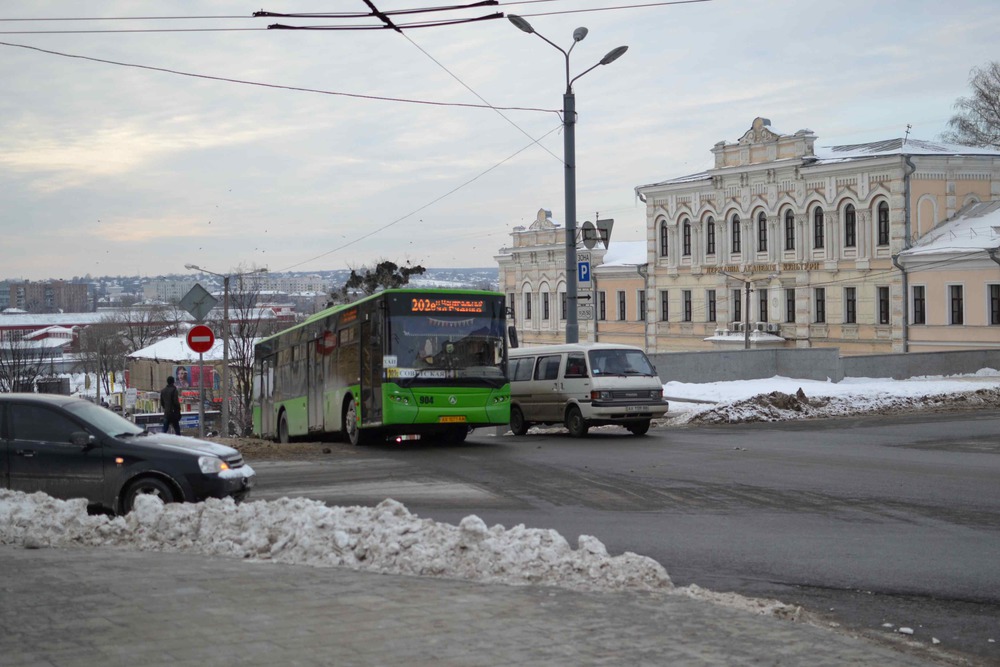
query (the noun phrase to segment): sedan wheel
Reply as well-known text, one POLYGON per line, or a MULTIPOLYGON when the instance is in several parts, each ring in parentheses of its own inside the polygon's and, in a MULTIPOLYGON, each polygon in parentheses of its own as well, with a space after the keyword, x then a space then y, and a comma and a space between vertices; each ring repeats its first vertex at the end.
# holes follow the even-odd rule
POLYGON ((124 508, 126 513, 132 511, 137 497, 141 495, 150 495, 158 497, 165 504, 176 501, 174 493, 168 485, 163 481, 157 478, 151 477, 146 477, 133 482, 128 488, 124 501, 124 508))

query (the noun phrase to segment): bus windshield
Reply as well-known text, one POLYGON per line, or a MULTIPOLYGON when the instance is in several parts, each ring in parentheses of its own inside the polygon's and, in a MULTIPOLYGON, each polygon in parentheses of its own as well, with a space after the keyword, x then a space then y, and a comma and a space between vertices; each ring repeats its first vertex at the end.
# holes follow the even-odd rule
POLYGON ((446 298, 431 294, 424 297, 396 295, 389 302, 388 341, 388 354, 385 366, 386 379, 405 385, 426 381, 472 382, 477 384, 484 381, 491 384, 505 379, 504 319, 502 298, 468 295, 446 298))

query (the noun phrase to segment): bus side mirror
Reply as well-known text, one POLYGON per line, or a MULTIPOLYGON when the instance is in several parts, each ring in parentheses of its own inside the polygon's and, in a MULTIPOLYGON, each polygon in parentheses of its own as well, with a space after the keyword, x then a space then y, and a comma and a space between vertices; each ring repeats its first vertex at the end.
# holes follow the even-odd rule
POLYGON ((515 326, 512 325, 508 326, 508 330, 509 348, 518 348, 518 339, 517 332, 515 326))

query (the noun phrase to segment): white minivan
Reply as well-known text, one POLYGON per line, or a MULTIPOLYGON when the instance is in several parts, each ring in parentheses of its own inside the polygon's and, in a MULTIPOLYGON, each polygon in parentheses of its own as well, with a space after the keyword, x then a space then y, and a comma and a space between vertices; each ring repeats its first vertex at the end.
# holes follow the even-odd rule
POLYGON ((649 360, 641 348, 626 345, 603 343, 579 343, 509 349, 509 372, 511 388, 511 405, 510 428, 515 435, 524 435, 533 424, 564 424, 573 437, 584 437, 590 426, 613 424, 624 426, 635 435, 647 434, 652 419, 661 417, 668 411, 668 403, 663 398, 662 384, 649 360))

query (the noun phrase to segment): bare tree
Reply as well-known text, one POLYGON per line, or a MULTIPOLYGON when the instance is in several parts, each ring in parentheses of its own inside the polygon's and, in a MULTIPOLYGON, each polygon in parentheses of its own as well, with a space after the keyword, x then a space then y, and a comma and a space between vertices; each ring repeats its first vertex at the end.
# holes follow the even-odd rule
MULTIPOLYGON (((260 338, 275 333, 278 327, 272 311, 261 306, 261 295, 264 278, 257 267, 240 265, 230 272, 229 301, 229 332, 230 420, 236 433, 246 435, 252 431, 254 345, 260 338)), ((213 312, 214 330, 224 332, 223 312, 217 309, 213 312)))
POLYGON ((111 317, 88 326, 81 331, 79 355, 80 359, 80 369, 87 374, 94 374, 97 380, 96 395, 99 403, 102 395, 109 395, 111 391, 111 374, 122 371, 126 366, 126 357, 130 351, 117 322, 111 317))
POLYGON ((0 341, 0 392, 34 392, 37 379, 41 376, 46 359, 45 348, 36 342, 28 341, 19 338, 0 341))
POLYGON ((969 83, 973 93, 967 97, 960 97, 953 106, 961 111, 949 120, 950 130, 943 135, 945 140, 964 145, 1000 148, 1000 61, 992 61, 985 66, 972 69, 969 83))
POLYGON ((363 267, 359 269, 352 268, 351 273, 345 284, 331 294, 334 303, 345 303, 350 301, 354 295, 360 294, 367 296, 382 290, 402 287, 409 283, 410 276, 424 274, 426 269, 422 265, 400 266, 390 260, 381 260, 373 267, 363 267))
POLYGON ((170 335, 177 330, 176 313, 174 309, 161 305, 157 305, 147 308, 143 307, 123 308, 102 319, 103 323, 116 327, 129 353, 143 348, 170 335))

